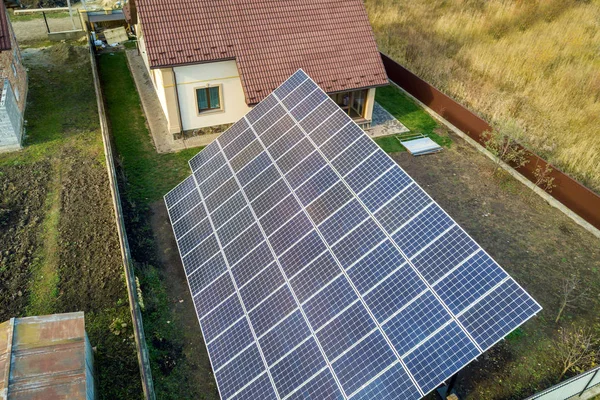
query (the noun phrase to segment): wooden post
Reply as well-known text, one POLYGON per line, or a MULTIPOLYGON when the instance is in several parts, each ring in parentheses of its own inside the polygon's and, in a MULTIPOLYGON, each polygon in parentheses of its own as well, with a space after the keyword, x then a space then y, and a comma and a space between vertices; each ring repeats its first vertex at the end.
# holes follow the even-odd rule
POLYGON ((69 8, 69 13, 72 24, 73 30, 77 30, 76 29, 73 17, 71 4, 70 0, 67 0, 68 10, 69 8))

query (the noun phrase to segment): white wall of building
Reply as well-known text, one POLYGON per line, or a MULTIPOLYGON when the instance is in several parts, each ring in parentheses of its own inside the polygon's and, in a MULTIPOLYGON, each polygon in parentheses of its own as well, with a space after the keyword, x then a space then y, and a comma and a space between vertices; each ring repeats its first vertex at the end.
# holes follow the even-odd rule
POLYGON ((0 101, 0 151, 19 149, 21 146, 23 127, 23 117, 17 105, 17 99, 8 80, 5 80, 0 101))
POLYGON ((183 130, 189 130, 236 122, 246 114, 250 109, 245 102, 245 98, 237 66, 234 60, 178 67, 173 68, 176 78, 183 130), (209 87, 220 86, 221 90, 221 109, 198 113, 196 94, 196 89, 209 87))

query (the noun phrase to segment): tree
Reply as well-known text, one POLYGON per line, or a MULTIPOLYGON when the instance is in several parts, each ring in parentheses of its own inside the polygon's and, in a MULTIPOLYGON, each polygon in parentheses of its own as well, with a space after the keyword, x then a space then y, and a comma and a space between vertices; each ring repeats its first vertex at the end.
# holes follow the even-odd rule
POLYGON ((563 279, 561 295, 561 304, 556 318, 554 323, 558 323, 566 307, 574 307, 579 301, 584 300, 587 296, 587 288, 581 288, 581 280, 577 274, 573 274, 563 279))
POLYGON ((598 339, 594 337, 592 331, 586 328, 578 328, 576 327, 566 328, 560 327, 558 338, 555 344, 555 354, 559 362, 561 370, 559 381, 564 377, 566 373, 572 370, 576 372, 580 372, 594 365, 599 355, 598 343, 598 339))
POLYGON ((550 176, 553 171, 552 167, 547 163, 543 169, 540 165, 537 165, 534 171, 534 175, 536 179, 535 184, 536 185, 541 188, 546 192, 551 193, 553 188, 557 186, 554 182, 554 177, 550 176))
POLYGON ((481 134, 486 149, 492 153, 495 157, 497 165, 497 171, 499 171, 501 160, 517 169, 525 165, 529 162, 528 153, 518 142, 524 141, 524 133, 515 123, 505 122, 500 124, 500 128, 495 128, 491 131, 486 131, 481 134))

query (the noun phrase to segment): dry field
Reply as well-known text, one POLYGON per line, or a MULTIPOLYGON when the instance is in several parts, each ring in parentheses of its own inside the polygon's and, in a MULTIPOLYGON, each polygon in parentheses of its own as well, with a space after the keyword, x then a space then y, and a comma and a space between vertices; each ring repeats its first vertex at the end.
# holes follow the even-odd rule
POLYGON ((600 0, 366 0, 366 5, 380 50, 476 112, 500 129, 509 130, 530 148, 599 193, 600 190, 600 0))

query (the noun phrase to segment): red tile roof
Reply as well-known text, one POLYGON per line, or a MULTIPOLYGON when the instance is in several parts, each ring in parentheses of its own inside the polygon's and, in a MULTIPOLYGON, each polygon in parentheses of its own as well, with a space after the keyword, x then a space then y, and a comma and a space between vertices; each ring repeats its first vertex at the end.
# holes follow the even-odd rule
POLYGON ((256 104, 299 68, 303 68, 326 92, 334 92, 388 84, 387 77, 374 38, 362 0, 137 0, 138 17, 141 23, 151 68, 166 67, 231 59, 236 60, 248 104, 256 104))
POLYGON ((3 2, 0 6, 0 51, 10 50, 12 48, 11 43, 10 37, 11 35, 11 31, 9 26, 8 13, 5 6, 3 2))

